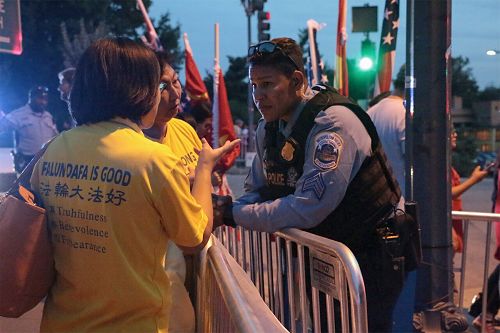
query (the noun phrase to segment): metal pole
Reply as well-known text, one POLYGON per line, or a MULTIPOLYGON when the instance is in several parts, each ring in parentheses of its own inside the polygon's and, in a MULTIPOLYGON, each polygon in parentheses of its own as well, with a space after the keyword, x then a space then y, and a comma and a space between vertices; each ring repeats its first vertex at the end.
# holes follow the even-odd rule
MULTIPOLYGON (((411 184, 410 189, 419 205, 418 215, 422 230, 423 264, 417 271, 416 307, 419 311, 430 309, 439 302, 450 302, 452 298, 452 264, 451 221, 450 130, 451 44, 451 0, 433 1, 411 1, 408 21, 414 38, 408 42, 414 49, 412 61, 414 65, 410 69, 413 73, 414 85, 412 97, 414 101, 412 139, 414 163, 412 173, 414 180, 411 184), (418 22, 418 29, 415 29, 415 22, 418 22)), ((423 312, 431 318, 435 316, 430 312, 423 312)), ((448 321, 450 316, 441 316, 448 321)))

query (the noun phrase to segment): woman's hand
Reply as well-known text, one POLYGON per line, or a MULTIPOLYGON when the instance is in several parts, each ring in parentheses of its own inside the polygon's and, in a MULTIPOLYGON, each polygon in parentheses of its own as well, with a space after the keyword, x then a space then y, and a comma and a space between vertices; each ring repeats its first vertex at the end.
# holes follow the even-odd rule
POLYGON ((480 166, 476 166, 471 175, 470 174, 470 179, 472 180, 474 184, 479 182, 485 178, 489 173, 488 169, 482 170, 480 166))
POLYGON ((202 148, 199 154, 198 166, 204 167, 208 167, 211 169, 214 167, 218 160, 220 158, 227 153, 234 149, 239 143, 241 139, 232 140, 234 141, 226 141, 224 145, 218 148, 213 149, 207 141, 203 137, 202 142, 202 148))

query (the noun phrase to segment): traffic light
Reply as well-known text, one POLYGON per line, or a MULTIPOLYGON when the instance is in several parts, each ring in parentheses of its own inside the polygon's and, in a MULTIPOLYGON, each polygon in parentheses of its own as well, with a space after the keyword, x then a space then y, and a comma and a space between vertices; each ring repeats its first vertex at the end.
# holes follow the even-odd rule
POLYGON ((260 10, 257 15, 258 19, 258 42, 263 41, 270 40, 270 31, 269 33, 270 27, 270 12, 266 11, 260 10))
POLYGON ((251 7, 253 12, 258 11, 262 11, 263 9, 264 4, 265 0, 253 0, 251 3, 251 7))
POLYGON ((375 43, 370 40, 367 37, 366 39, 362 41, 361 50, 361 58, 358 65, 361 70, 364 71, 369 71, 373 69, 375 65, 375 43))

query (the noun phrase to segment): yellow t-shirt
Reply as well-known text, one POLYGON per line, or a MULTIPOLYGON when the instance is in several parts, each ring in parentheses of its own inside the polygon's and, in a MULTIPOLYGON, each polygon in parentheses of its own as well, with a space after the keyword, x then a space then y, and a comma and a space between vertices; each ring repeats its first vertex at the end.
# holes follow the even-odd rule
POLYGON ((160 142, 168 146, 172 151, 176 155, 181 159, 182 164, 186 167, 195 168, 198 161, 198 155, 193 148, 201 150, 202 144, 196 132, 191 125, 181 119, 173 118, 168 123, 167 131, 165 137, 160 142))
POLYGON ((201 207, 190 194, 189 182, 181 162, 168 147, 146 139, 138 127, 130 121, 120 120, 80 126, 62 134, 51 144, 36 166, 32 179, 32 186, 40 195, 47 211, 51 230, 57 276, 45 305, 41 328, 43 332, 167 332, 170 307, 169 280, 163 269, 166 245, 169 239, 182 246, 197 246, 201 241, 208 220, 201 207))
MULTIPOLYGON (((169 320, 169 332, 180 333, 187 333, 195 331, 195 318, 194 309, 185 286, 186 272, 186 263, 182 251, 172 242, 168 241, 165 269, 171 282, 171 293, 173 306, 171 308, 170 317, 176 320, 169 320)), ((186 169, 186 174, 195 169, 198 161, 198 155, 195 151, 195 148, 201 150, 202 144, 194 128, 186 122, 180 119, 174 118, 168 122, 166 135, 161 139, 149 138, 164 144, 171 148, 172 152, 180 158, 182 163, 186 169)))

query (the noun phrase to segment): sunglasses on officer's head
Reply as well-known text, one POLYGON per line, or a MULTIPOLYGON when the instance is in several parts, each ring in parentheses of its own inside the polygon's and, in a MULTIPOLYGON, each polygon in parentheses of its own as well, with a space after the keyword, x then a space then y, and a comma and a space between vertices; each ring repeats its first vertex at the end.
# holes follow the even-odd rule
POLYGON ((297 70, 300 70, 299 67, 295 61, 287 54, 276 44, 273 42, 269 41, 265 41, 260 43, 250 46, 248 50, 248 56, 249 58, 255 56, 261 56, 267 54, 272 54, 276 52, 278 52, 283 56, 290 60, 297 70))

